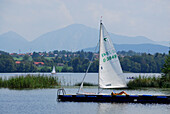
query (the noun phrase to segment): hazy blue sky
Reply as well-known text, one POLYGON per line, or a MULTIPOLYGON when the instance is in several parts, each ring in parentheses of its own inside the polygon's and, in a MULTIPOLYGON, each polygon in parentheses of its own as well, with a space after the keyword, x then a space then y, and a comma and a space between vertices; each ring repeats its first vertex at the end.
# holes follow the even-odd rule
POLYGON ((108 31, 117 34, 131 36, 145 36, 155 41, 170 41, 170 0, 0 0, 0 34, 10 31, 16 32, 22 36, 26 39, 30 41, 36 38, 42 34, 47 32, 56 30, 71 24, 76 23, 83 24, 94 28, 99 29, 99 21, 101 16, 103 16, 103 21, 108 31))

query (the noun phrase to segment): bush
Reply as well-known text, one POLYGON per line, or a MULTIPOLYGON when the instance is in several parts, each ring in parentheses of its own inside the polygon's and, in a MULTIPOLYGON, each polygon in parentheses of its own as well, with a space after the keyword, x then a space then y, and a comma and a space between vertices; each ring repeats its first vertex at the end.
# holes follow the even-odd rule
POLYGON ((139 77, 133 80, 129 81, 128 86, 129 88, 133 88, 146 87, 155 87, 166 88, 170 88, 170 76, 166 75, 167 76, 162 76, 161 78, 159 77, 155 78, 157 77, 146 77, 142 76, 144 77, 139 76, 139 77))

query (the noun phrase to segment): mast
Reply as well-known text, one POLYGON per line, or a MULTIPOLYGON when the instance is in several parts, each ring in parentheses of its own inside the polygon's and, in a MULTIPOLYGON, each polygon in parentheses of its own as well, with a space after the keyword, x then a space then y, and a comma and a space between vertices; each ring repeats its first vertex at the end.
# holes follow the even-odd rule
MULTIPOLYGON (((99 70, 100 68, 100 47, 101 41, 100 43, 101 39, 101 31, 102 19, 100 20, 100 24, 99 37, 99 70)), ((99 85, 99 81, 100 73, 98 71, 98 95, 99 93, 100 88, 99 85)), ((101 16, 101 18, 102 18, 102 17, 101 16)))

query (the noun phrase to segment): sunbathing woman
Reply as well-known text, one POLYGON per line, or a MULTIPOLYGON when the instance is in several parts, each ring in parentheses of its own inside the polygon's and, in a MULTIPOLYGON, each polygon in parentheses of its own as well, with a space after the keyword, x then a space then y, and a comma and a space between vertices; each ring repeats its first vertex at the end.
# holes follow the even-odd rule
POLYGON ((117 93, 112 92, 111 95, 122 95, 123 94, 128 95, 125 91, 121 91, 123 92, 117 93))

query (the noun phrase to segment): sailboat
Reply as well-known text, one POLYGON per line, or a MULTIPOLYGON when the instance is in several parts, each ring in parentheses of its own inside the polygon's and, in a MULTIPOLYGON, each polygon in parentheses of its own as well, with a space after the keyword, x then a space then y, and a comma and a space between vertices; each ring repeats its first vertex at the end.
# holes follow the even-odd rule
POLYGON ((110 94, 101 93, 100 89, 101 91, 102 89, 115 88, 127 88, 127 87, 124 76, 123 75, 122 69, 119 61, 118 56, 112 42, 108 33, 101 20, 100 23, 100 27, 99 46, 99 63, 98 82, 98 92, 96 93, 86 93, 82 92, 83 84, 87 73, 89 68, 90 68, 90 64, 84 76, 80 87, 77 93, 77 94, 70 95, 72 94, 66 94, 66 91, 62 88, 63 89, 58 89, 57 93, 57 97, 58 101, 87 102, 123 102, 142 103, 170 103, 170 96, 165 96, 159 95, 161 96, 147 95, 141 95, 115 94, 110 93, 110 94))
POLYGON ((53 70, 52 70, 51 74, 56 74, 55 66, 53 66, 53 70))
MULTIPOLYGON (((98 94, 100 93, 100 89, 111 88, 127 88, 127 87, 124 76, 123 77, 123 72, 119 61, 118 56, 112 42, 108 33, 101 20, 100 24, 100 28, 99 45, 99 65, 98 82, 98 94)), ((78 93, 80 93, 83 87, 83 84, 86 74, 85 75, 82 82, 79 90, 78 93)), ((88 72, 88 69, 87 70, 88 72)))

